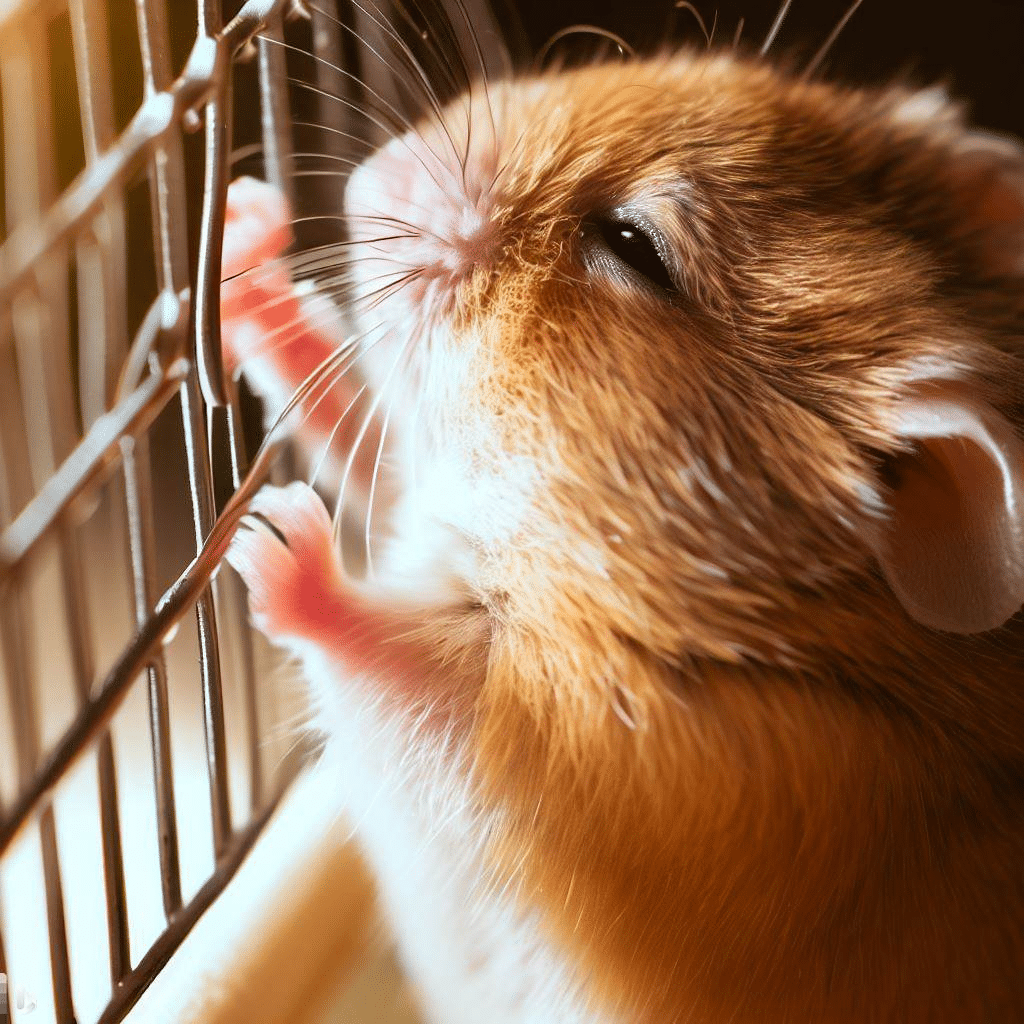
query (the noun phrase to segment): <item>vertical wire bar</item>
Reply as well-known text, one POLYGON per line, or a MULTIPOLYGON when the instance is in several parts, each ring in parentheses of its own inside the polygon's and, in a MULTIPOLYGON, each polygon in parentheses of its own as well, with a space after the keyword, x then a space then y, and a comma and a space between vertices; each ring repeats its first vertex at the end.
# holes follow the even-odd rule
MULTIPOLYGON (((69 380, 53 362, 55 337, 67 337, 67 255, 63 247, 41 262, 33 274, 36 295, 22 296, 21 309, 12 309, 22 377, 21 386, 28 431, 28 454, 38 488, 75 441, 69 417, 60 415, 73 409, 69 380)), ((5 103, 5 152, 11 156, 6 179, 8 229, 39 216, 51 201, 55 190, 52 147, 47 120, 41 113, 50 110, 46 63, 47 46, 42 22, 36 18, 28 25, 8 26, 0 43, 0 74, 5 103)), ((4 646, 12 680, 12 702, 17 719, 15 731, 23 736, 19 751, 22 787, 27 784, 39 756, 39 722, 26 640, 28 627, 18 588, 3 605, 4 646)), ((52 802, 42 808, 39 827, 43 861, 53 994, 59 1024, 70 1024, 74 1019, 66 926, 52 802)), ((70 536, 64 528, 59 535, 62 559, 74 559, 70 536)))
MULTIPOLYGON (((158 846, 163 904, 166 917, 171 919, 182 906, 179 853, 172 762, 166 661, 162 648, 147 666, 150 724, 157 817, 158 846)), ((132 442, 129 438, 122 442, 128 528, 129 557, 132 569, 132 591, 134 614, 137 626, 143 626, 154 605, 155 595, 153 568, 155 561, 155 539, 151 514, 149 440, 145 434, 132 442)))
MULTIPOLYGON (((83 281, 79 292, 83 297, 98 289, 102 299, 93 316, 99 352, 90 351, 95 346, 84 343, 80 352, 80 395, 86 427, 107 409, 126 347, 124 251, 126 243, 123 203, 119 193, 106 198, 97 220, 106 236, 79 242, 79 272, 94 262, 89 256, 98 255, 93 281, 83 281), (90 367, 100 367, 99 379, 91 380, 90 367)), ((113 140, 112 98, 110 92, 108 47, 102 21, 106 14, 97 0, 71 0, 69 7, 87 167, 95 163, 113 140)), ((97 764, 111 985, 114 989, 130 968, 130 955, 122 840, 119 816, 117 779, 111 731, 107 729, 98 740, 97 764)), ((69 554, 65 561, 65 592, 80 703, 86 704, 95 674, 80 563, 69 554)), ((88 340, 89 330, 81 330, 81 339, 88 340)))
MULTIPOLYGON (((199 252, 192 315, 192 334, 193 354, 203 399, 208 407, 223 407, 227 402, 221 345, 219 306, 222 247, 225 222, 225 200, 230 164, 231 126, 230 117, 231 91, 231 67, 224 52, 218 49, 218 63, 213 72, 214 84, 213 95, 204 107, 205 137, 204 199, 200 229, 199 252)), ((199 31, 212 39, 221 29, 220 0, 199 0, 199 31)))
POLYGON ((97 767, 99 786, 102 845, 110 969, 112 992, 131 968, 124 861, 117 794, 118 788, 111 733, 108 729, 100 738, 97 749, 97 767))
MULTIPOLYGON (((117 797, 117 783, 111 734, 108 729, 100 737, 97 748, 97 778, 99 794, 108 940, 112 987, 130 970, 130 958, 123 856, 117 797)), ((74 678, 80 709, 88 703, 95 670, 80 551, 68 533, 62 530, 60 552, 65 608, 71 640, 74 678)))
MULTIPOLYGON (((18 776, 18 789, 22 788, 33 775, 38 759, 38 721, 34 690, 24 685, 28 678, 24 642, 22 595, 23 585, 23 571, 17 571, 5 589, 0 589, 0 654, 3 658, 18 776)), ((0 485, 0 521, 9 522, 15 512, 30 496, 31 482, 24 471, 27 454, 19 461, 8 448, 9 444, 25 445, 24 434, 10 431, 0 419, 0 469, 4 473, 0 485)), ((5 330, 0 330, 0 346, 8 343, 5 330)), ((5 317, 0 326, 7 328, 5 317)))
MULTIPOLYGON (((36 265, 28 287, 11 304, 31 467, 36 487, 40 487, 53 471, 54 458, 63 459, 75 443, 74 409, 66 358, 68 289, 66 246, 59 246, 36 265)), ((47 39, 42 24, 36 21, 29 25, 11 25, 0 38, 0 72, 4 96, 7 222, 9 230, 37 219, 52 201, 56 190, 52 140, 49 130, 50 93, 46 63, 47 39)))
MULTIPOLYGON (((220 668, 216 613, 210 583, 203 592, 196 606, 200 653, 200 668, 204 716, 204 732, 206 745, 215 856, 220 857, 231 834, 230 805, 227 774, 223 692, 220 668)), ((197 553, 201 549, 203 541, 212 526, 214 515, 213 483, 198 386, 193 372, 183 384, 180 393, 197 553)))
MULTIPOLYGON (((373 3, 367 4, 360 2, 352 10, 354 31, 357 38, 365 41, 366 47, 359 48, 361 59, 356 73, 361 82, 366 98, 375 94, 394 104, 401 111, 402 99, 394 90, 394 71, 370 51, 370 47, 385 58, 391 48, 381 28, 381 23, 387 24, 385 19, 389 5, 373 3), (377 13, 378 9, 385 12, 384 17, 377 13)), ((357 121, 358 128, 348 128, 353 135, 364 138, 375 148, 387 142, 386 132, 363 117, 357 121)), ((323 118, 328 101, 325 96, 320 104, 319 116, 323 118)), ((358 118, 357 110, 366 108, 357 101, 351 111, 352 116, 358 118)), ((345 91, 356 88, 351 79, 345 79, 345 91)))
MULTIPOLYGON (((288 201, 290 209, 294 209, 294 180, 292 161, 292 144, 287 94, 285 84, 287 80, 286 55, 284 45, 283 17, 278 14, 268 21, 258 40, 258 74, 264 158, 264 169, 267 181, 282 191, 288 201)), ((311 12, 313 17, 319 16, 311 12)))
POLYGON ((57 847, 55 822, 52 803, 47 803, 41 812, 39 826, 45 884, 52 981, 57 1024, 73 1024, 75 1017, 73 1003, 64 911, 62 882, 57 847))
MULTIPOLYGON (((283 14, 278 13, 269 19, 258 41, 258 78, 264 158, 264 171, 267 181, 279 188, 286 197, 290 209, 295 210, 295 192, 293 168, 293 145, 287 89, 286 52, 284 46, 283 14)), ((239 580, 234 580, 234 604, 241 641, 242 666, 247 723, 247 742, 250 762, 251 808, 254 812, 262 805, 265 785, 259 739, 260 735, 259 702, 256 687, 253 640, 247 621, 247 599, 239 580)), ((228 426, 232 455, 233 488, 238 489, 246 457, 236 425, 237 393, 233 391, 234 400, 229 410, 228 426)), ((317 11, 310 11, 314 21, 314 35, 322 16, 317 11)))
POLYGON ((0 310, 0 383, 0 443, 2 447, 3 477, 0 483, 4 493, 0 497, 0 525, 7 527, 32 496, 32 485, 26 441, 27 433, 17 378, 9 310, 0 310))
MULTIPOLYGON (((22 580, 16 577, 14 584, 0 601, 0 624, 5 671, 10 683, 10 698, 14 714, 14 733, 19 765, 19 782, 23 788, 32 779, 39 754, 39 721, 31 681, 31 669, 26 637, 29 626, 21 600, 22 580)), ((73 1024, 74 1015, 65 917, 52 802, 47 802, 40 813, 39 832, 43 866, 52 987, 57 1024, 73 1024)))
MULTIPOLYGON (((157 277, 163 294, 175 302, 189 283, 185 201, 186 191, 183 150, 180 134, 174 132, 169 134, 150 160, 148 170, 153 225, 156 232, 157 277)), ((164 4, 157 0, 136 0, 137 23, 143 70, 145 97, 149 97, 168 88, 172 80, 168 21, 164 4)), ((167 366, 185 352, 186 338, 185 332, 166 332, 159 357, 161 366, 167 366)))
MULTIPOLYGON (((260 750, 260 719, 252 632, 248 627, 248 604, 246 591, 239 577, 232 575, 229 595, 236 635, 239 639, 246 721, 246 734, 249 762, 250 784, 250 812, 254 815, 263 806, 264 792, 263 766, 260 750)), ((240 486, 246 463, 246 455, 236 425, 236 411, 238 407, 237 389, 232 382, 227 382, 232 398, 227 410, 227 427, 231 458, 232 491, 237 491, 240 486)))
MULTIPOLYGON (((215 519, 214 490, 207 429, 203 418, 203 399, 210 409, 227 405, 220 340, 219 306, 224 207, 229 169, 231 80, 230 65, 225 61, 214 70, 215 89, 204 110, 206 138, 203 211, 192 315, 192 338, 195 371, 182 386, 181 399, 197 552, 215 519)), ((226 757, 225 721, 216 614, 211 582, 196 604, 205 733, 215 855, 219 860, 232 831, 226 757)), ((222 26, 220 0, 200 0, 198 14, 200 34, 213 38, 222 26)))
POLYGON ((33 776, 39 755, 38 730, 38 712, 33 688, 26 685, 28 678, 27 653, 25 649, 25 615, 21 597, 24 584, 20 571, 13 578, 5 593, 0 593, 0 638, 6 678, 8 683, 16 758, 18 766, 19 787, 23 788, 33 776))
MULTIPOLYGON (((147 668, 149 713, 162 897, 166 917, 169 921, 182 907, 181 876, 171 744, 167 668, 162 648, 147 668)), ((176 132, 153 154, 148 170, 158 280, 162 293, 177 298, 188 282, 184 163, 180 136, 176 132)), ((130 450, 123 448, 130 553, 136 622, 141 626, 152 611, 156 597, 154 579, 155 551, 148 435, 142 435, 130 450)), ((136 11, 146 97, 169 86, 172 76, 167 15, 161 0, 136 0, 136 11)), ((168 332, 162 364, 183 352, 188 338, 184 330, 168 332)))
MULTIPOLYGON (((323 8, 318 3, 311 12, 316 85, 321 92, 317 97, 317 121, 324 129, 317 148, 327 159, 351 157, 352 138, 359 138, 358 113, 349 104, 329 101, 328 97, 336 95, 340 90, 345 99, 353 99, 353 82, 333 69, 346 69, 346 58, 341 21, 343 14, 336 0, 323 0, 323 8)), ((314 211, 341 215, 343 191, 328 179, 313 178, 308 186, 317 188, 314 211)), ((277 85, 278 90, 283 92, 286 80, 282 77, 277 85)), ((332 161, 338 166, 344 166, 337 161, 332 161)), ((303 212, 309 212, 308 204, 303 212)), ((357 159, 366 154, 359 153, 357 159)))
MULTIPOLYGON (((125 248, 126 244, 125 212, 119 188, 107 195, 93 222, 92 238, 79 239, 79 275, 90 279, 81 281, 79 295, 85 316, 79 319, 83 340, 94 330, 99 344, 94 346, 82 345, 83 349, 97 348, 80 361, 80 394, 85 428, 108 407, 127 348, 125 248), (86 311, 95 292, 102 298, 98 309, 86 311)), ((89 167, 112 145, 114 135, 109 48, 104 28, 105 12, 98 0, 70 0, 69 7, 86 161, 89 167)))

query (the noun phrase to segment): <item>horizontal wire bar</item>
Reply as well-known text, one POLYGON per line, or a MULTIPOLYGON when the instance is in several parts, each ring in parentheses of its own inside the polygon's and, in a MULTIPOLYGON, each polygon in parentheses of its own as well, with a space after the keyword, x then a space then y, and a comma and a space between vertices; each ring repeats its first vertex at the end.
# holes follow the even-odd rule
POLYGON ((89 432, 0 537, 0 587, 28 556, 72 503, 88 486, 114 468, 118 459, 118 446, 121 438, 146 428, 174 394, 188 371, 188 361, 180 360, 169 368, 165 376, 152 375, 112 410, 96 421, 89 432))
POLYGON ((15 292, 21 288, 34 267, 51 249, 77 230, 96 210, 111 190, 119 185, 154 148, 165 135, 180 124, 184 114, 202 104, 226 72, 227 60, 259 31, 267 18, 278 10, 285 0, 249 0, 216 40, 201 34, 193 47, 183 72, 166 91, 149 96, 142 104, 115 145, 84 170, 39 220, 20 223, 0 248, 0 306, 8 304, 15 292))

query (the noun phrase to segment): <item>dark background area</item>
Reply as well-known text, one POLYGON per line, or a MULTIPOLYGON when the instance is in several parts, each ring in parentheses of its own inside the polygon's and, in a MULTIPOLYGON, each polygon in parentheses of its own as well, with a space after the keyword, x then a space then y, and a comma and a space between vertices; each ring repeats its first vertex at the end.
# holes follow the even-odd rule
MULTIPOLYGON (((882 83, 900 75, 918 84, 946 83, 956 97, 966 100, 976 123, 1024 136, 1024 0, 864 0, 828 54, 821 71, 827 77, 860 84, 882 83)), ((590 24, 614 31, 639 50, 652 50, 670 40, 703 46, 703 36, 694 16, 676 5, 674 0, 523 0, 519 4, 507 0, 508 6, 517 8, 527 42, 536 52, 556 31, 571 24, 590 24)), ((772 50, 808 61, 849 8, 851 0, 794 0, 772 50)), ((730 46, 740 19, 744 18, 743 39, 748 47, 758 49, 780 8, 781 0, 692 0, 709 30, 715 24, 715 42, 730 46)))

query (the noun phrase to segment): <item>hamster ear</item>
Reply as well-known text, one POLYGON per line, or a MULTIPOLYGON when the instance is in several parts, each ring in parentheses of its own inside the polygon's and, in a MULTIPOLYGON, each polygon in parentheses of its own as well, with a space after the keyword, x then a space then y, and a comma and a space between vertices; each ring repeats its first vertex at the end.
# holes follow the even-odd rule
POLYGON ((908 613, 927 627, 959 633, 976 633, 1001 626, 1024 605, 1024 443, 1003 415, 952 382, 932 382, 919 386, 900 406, 897 430, 908 447, 892 459, 887 476, 888 523, 880 538, 878 556, 885 578, 908 613))
POLYGON ((1024 149, 1016 140, 976 131, 968 134, 959 147, 956 188, 958 201, 965 213, 966 225, 980 243, 980 257, 986 271, 1014 276, 1024 273, 1024 149))
POLYGON ((943 186, 949 198, 949 209, 955 212, 965 233, 976 241, 978 258, 990 273, 1017 275, 1024 273, 1024 148, 1019 141, 1009 136, 965 126, 963 111, 940 87, 903 95, 891 112, 895 123, 921 134, 945 150, 943 186))

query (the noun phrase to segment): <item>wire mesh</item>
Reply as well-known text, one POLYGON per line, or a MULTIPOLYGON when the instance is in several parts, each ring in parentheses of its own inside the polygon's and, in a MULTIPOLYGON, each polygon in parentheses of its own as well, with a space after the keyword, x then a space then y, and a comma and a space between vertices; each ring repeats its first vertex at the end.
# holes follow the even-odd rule
MULTIPOLYGON (((200 0, 186 24, 160 0, 27 0, 0 4, 0 144, 4 203, 0 223, 0 875, 0 972, 13 972, 35 934, 45 936, 50 991, 35 994, 60 1024, 91 1017, 104 1022, 121 1019, 237 868, 300 760, 268 765, 266 709, 242 590, 236 578, 214 576, 243 504, 272 464, 270 449, 248 468, 238 391, 223 375, 218 334, 220 247, 230 162, 234 60, 259 30, 281 38, 287 5, 279 0, 250 0, 231 11, 215 0, 200 0), (84 774, 95 792, 103 914, 87 926, 103 933, 110 976, 101 996, 83 997, 86 981, 77 975, 66 876, 75 874, 86 838, 63 813, 62 793, 84 774), (155 933, 136 935, 125 845, 135 839, 124 829, 126 747, 147 747, 161 924, 155 933), (186 872, 182 843, 179 707, 191 682, 197 682, 212 853, 205 871, 186 872), (27 848, 36 871, 35 908, 18 898, 17 862, 27 848), (147 735, 118 721, 130 702, 143 703, 147 735), (177 626, 192 615, 185 656, 174 654, 177 626), (190 662, 198 678, 175 684, 176 666, 190 662)), ((260 41, 257 62, 265 177, 288 186, 287 71, 279 52, 260 41)), ((325 27, 320 46, 337 46, 336 28, 325 27)))
MULTIPOLYGON (((338 163, 351 164, 341 140, 363 134, 364 148, 378 142, 346 93, 380 96, 412 116, 388 59, 382 19, 390 13, 417 47, 435 24, 415 20, 403 5, 337 0, 0 0, 0 565, 0 1000, 46 960, 34 1020, 114 1022, 123 1019, 198 919, 228 883, 303 760, 303 749, 274 750, 285 699, 274 693, 262 642, 248 628, 245 595, 237 576, 217 570, 247 501, 283 455, 272 445, 254 450, 252 403, 224 373, 219 336, 220 251, 228 180, 255 153, 257 173, 283 190, 293 205, 299 246, 316 244, 341 214, 338 163), (101 947, 107 970, 101 984, 79 951, 101 947), (298 161, 320 167, 302 178, 298 161), (304 116, 295 118, 297 82, 304 116)), ((464 47, 468 24, 490 24, 487 0, 454 0, 458 16, 435 27, 439 37, 464 47)), ((487 30, 477 56, 496 67, 506 60, 496 32, 487 30)))

